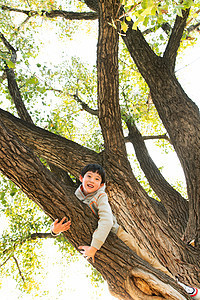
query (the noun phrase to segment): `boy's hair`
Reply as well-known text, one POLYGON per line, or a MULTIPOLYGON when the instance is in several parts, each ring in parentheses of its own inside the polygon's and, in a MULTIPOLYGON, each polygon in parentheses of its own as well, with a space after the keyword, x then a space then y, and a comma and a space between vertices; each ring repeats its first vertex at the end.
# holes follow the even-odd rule
POLYGON ((83 168, 81 172, 81 176, 84 177, 84 176, 88 171, 92 171, 93 173, 97 173, 96 172, 100 175, 102 180, 101 183, 105 183, 106 178, 106 174, 105 171, 102 166, 101 166, 97 164, 89 164, 87 165, 83 168))

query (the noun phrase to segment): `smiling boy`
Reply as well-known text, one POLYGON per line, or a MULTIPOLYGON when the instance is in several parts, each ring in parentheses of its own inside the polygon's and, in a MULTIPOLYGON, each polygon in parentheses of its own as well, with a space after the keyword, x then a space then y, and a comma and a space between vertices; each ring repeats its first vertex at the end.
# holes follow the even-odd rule
POLYGON ((94 257, 97 250, 99 250, 105 241, 110 231, 111 231, 117 234, 119 226, 117 223, 116 219, 112 213, 111 208, 109 204, 107 195, 105 192, 105 172, 103 168, 99 165, 95 164, 89 164, 82 169, 81 174, 79 178, 82 183, 76 191, 75 194, 79 200, 88 205, 92 211, 98 218, 98 226, 93 234, 91 244, 90 246, 81 246, 78 248, 83 250, 82 252, 84 256, 88 257, 92 257, 94 263, 94 257))

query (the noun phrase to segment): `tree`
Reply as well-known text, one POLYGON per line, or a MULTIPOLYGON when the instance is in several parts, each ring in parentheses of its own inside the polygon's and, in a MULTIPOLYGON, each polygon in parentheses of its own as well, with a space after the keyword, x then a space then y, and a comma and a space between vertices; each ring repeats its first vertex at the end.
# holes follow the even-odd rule
MULTIPOLYGON (((64 234, 69 241, 76 249, 80 245, 89 244, 97 221, 88 208, 82 205, 74 196, 75 184, 71 177, 77 178, 82 167, 88 163, 95 162, 103 165, 107 174, 107 190, 111 206, 120 224, 131 234, 174 275, 178 276, 183 282, 199 286, 199 246, 200 242, 199 229, 199 176, 200 123, 198 107, 185 93, 175 75, 175 66, 177 54, 182 38, 189 39, 191 31, 198 29, 198 5, 190 1, 185 1, 176 7, 178 13, 174 20, 170 18, 169 22, 163 22, 172 5, 168 3, 164 6, 161 1, 156 4, 152 2, 133 3, 122 6, 119 1, 99 1, 99 5, 94 1, 84 1, 95 12, 79 13, 71 13, 57 9, 41 10, 30 10, 2 5, 2 12, 17 11, 27 15, 26 23, 35 15, 48 18, 61 17, 71 19, 99 19, 99 26, 97 54, 98 109, 92 109, 80 100, 77 94, 73 97, 80 102, 84 109, 96 116, 99 120, 105 148, 100 153, 34 125, 31 116, 24 104, 14 69, 16 61, 16 50, 2 33, 0 39, 11 56, 9 59, 2 50, 1 56, 4 63, 2 67, 2 80, 7 77, 8 89, 20 118, 0 109, 0 144, 1 172, 13 182, 49 216, 54 219, 66 216, 72 220, 72 229, 64 234), (120 108, 118 59, 119 43, 119 33, 138 69, 148 86, 151 99, 167 133, 167 137, 173 146, 180 160, 186 179, 188 199, 186 199, 165 180, 150 157, 142 136, 138 129, 134 116, 120 108), (163 28, 167 34, 168 39, 163 53, 159 55, 144 38, 145 33, 134 27, 141 22, 146 26, 151 18, 160 18, 159 23, 152 30, 163 28), (128 139, 133 145, 140 165, 150 185, 160 200, 159 202, 148 195, 133 173, 127 154, 123 126, 128 130, 128 139), (125 14, 136 11, 134 17, 139 15, 135 23, 125 14), (196 20, 191 13, 194 8, 197 12, 196 20), (188 244, 194 240, 195 248, 188 244)), ((94 266, 107 281, 111 292, 117 297, 123 299, 189 299, 175 281, 150 266, 139 258, 115 236, 110 234, 105 244, 97 254, 94 266)))

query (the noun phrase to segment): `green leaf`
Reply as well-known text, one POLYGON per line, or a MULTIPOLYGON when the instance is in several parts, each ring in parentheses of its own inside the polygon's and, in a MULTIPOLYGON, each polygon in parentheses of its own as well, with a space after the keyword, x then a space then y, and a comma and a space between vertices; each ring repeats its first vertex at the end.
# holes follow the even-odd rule
POLYGON ((141 3, 142 8, 144 9, 148 9, 150 7, 154 6, 154 4, 153 0, 143 0, 141 3))

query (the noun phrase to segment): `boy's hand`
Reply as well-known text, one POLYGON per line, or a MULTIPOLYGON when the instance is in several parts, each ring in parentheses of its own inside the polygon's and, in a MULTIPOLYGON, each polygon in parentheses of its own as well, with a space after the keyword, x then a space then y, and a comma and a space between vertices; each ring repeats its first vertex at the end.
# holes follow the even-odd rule
POLYGON ((82 249, 81 253, 84 254, 82 255, 88 259, 91 257, 94 264, 95 260, 94 257, 98 249, 94 248, 96 247, 88 246, 79 246, 78 249, 82 249))
POLYGON ((65 223, 63 223, 66 219, 66 217, 62 217, 64 218, 59 222, 59 221, 60 220, 56 219, 53 224, 52 230, 54 234, 58 234, 62 232, 66 231, 70 228, 71 224, 71 221, 69 221, 65 223))

